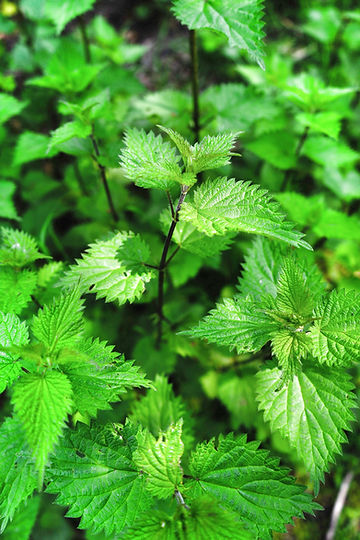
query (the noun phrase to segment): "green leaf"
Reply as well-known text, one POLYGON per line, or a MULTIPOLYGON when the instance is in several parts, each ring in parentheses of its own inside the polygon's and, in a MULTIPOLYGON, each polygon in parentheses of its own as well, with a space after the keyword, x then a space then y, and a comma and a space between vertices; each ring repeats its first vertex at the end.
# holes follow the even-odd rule
POLYGON ((254 530, 254 537, 258 534, 262 539, 271 540, 270 530, 285 532, 284 525, 290 522, 294 516, 303 517, 303 512, 313 513, 319 506, 312 502, 309 494, 304 493, 305 487, 294 484, 294 478, 288 475, 288 469, 280 468, 277 459, 269 456, 268 451, 258 450, 258 442, 246 443, 246 436, 235 437, 232 433, 225 437, 220 436, 217 446, 214 440, 200 444, 192 455, 189 465, 190 473, 194 479, 186 482, 185 486, 187 495, 192 498, 196 498, 203 494, 213 497, 220 505, 237 513, 239 518, 254 530))
POLYGON ((10 219, 15 220, 19 220, 15 206, 13 200, 13 196, 16 190, 16 187, 14 183, 6 180, 0 180, 0 218, 10 219))
POLYGON ((14 384, 12 399, 15 413, 20 420, 25 432, 27 440, 34 456, 36 467, 39 473, 39 485, 41 486, 43 478, 44 469, 47 463, 49 455, 53 450, 62 432, 66 418, 72 407, 72 391, 70 382, 64 374, 56 371, 47 371, 43 374, 37 373, 26 373, 14 384))
POLYGON ((284 216, 278 212, 278 205, 272 201, 266 190, 262 190, 259 186, 253 184, 223 177, 215 180, 208 180, 197 188, 191 202, 185 201, 180 212, 180 219, 192 223, 199 231, 211 236, 233 231, 254 233, 280 239, 297 247, 311 248, 302 238, 302 234, 293 230, 292 224, 284 221, 284 216))
POLYGON ((340 123, 341 116, 337 112, 327 111, 326 112, 312 113, 304 112, 306 113, 301 113, 296 116, 297 121, 304 126, 309 128, 313 131, 319 132, 329 136, 335 139, 338 139, 341 127, 341 121, 340 123))
POLYGON ((336 141, 324 136, 318 135, 320 136, 310 136, 305 142, 302 151, 303 154, 318 164, 327 167, 340 167, 348 164, 351 165, 360 158, 360 154, 341 141, 336 141))
POLYGON ((325 186, 329 189, 339 198, 347 202, 350 202, 355 199, 360 199, 360 175, 355 169, 344 173, 337 168, 327 167, 325 170, 321 180, 325 186))
POLYGON ((194 2, 193 0, 173 0, 174 5, 173 9, 175 16, 179 19, 181 23, 187 26, 192 30, 204 28, 209 28, 222 33, 228 37, 230 45, 247 51, 250 57, 254 60, 264 69, 264 64, 263 60, 264 52, 262 40, 264 36, 262 29, 264 24, 262 20, 263 12, 263 0, 251 0, 235 3, 231 0, 202 0, 194 2))
POLYGON ((158 440, 147 430, 140 431, 137 435, 138 446, 133 455, 134 462, 140 470, 147 474, 146 489, 154 496, 161 499, 166 499, 173 496, 174 492, 179 489, 182 482, 182 470, 180 466, 180 461, 184 449, 184 445, 181 439, 182 427, 182 420, 180 420, 174 425, 170 425, 166 432, 160 434, 158 440))
POLYGON ((34 465, 34 461, 28 448, 20 421, 15 418, 6 418, 0 429, 0 443, 3 454, 0 464, 0 514, 2 521, 0 529, 1 534, 7 525, 13 518, 20 505, 30 497, 37 485, 37 476, 34 465))
POLYGON ((48 150, 50 139, 47 135, 30 131, 24 131, 19 137, 16 144, 14 152, 13 163, 14 166, 19 166, 32 161, 53 157, 58 152, 53 148, 49 153, 48 150))
POLYGON ((300 266, 296 264, 295 258, 289 257, 283 261, 282 268, 278 277, 277 288, 277 294, 275 304, 277 309, 291 318, 295 318, 294 322, 305 320, 304 322, 311 318, 312 311, 314 307, 315 300, 312 296, 308 283, 308 277, 300 266))
POLYGON ((139 186, 145 188, 157 188, 165 190, 169 190, 176 182, 186 184, 183 180, 182 171, 178 163, 180 157, 169 143, 163 141, 161 135, 155 136, 153 132, 146 134, 144 130, 140 130, 133 128, 126 131, 124 140, 125 146, 122 150, 120 156, 120 163, 125 175, 139 186))
POLYGON ((326 109, 328 105, 342 96, 355 92, 357 88, 346 88, 326 87, 322 80, 308 74, 303 73, 298 76, 293 78, 285 88, 285 94, 288 99, 304 110, 315 115, 314 111, 318 112, 326 109))
POLYGON ((57 0, 46 0, 45 5, 45 15, 51 20, 55 26, 58 34, 60 34, 68 23, 76 17, 90 10, 95 2, 95 0, 76 0, 76 3, 72 0, 63 0, 60 5, 57 0))
POLYGON ((285 170, 294 168, 296 164, 296 140, 293 134, 288 131, 277 131, 273 133, 266 133, 259 136, 254 140, 246 144, 246 148, 258 156, 262 160, 266 161, 278 169, 285 170))
POLYGON ((36 240, 31 236, 25 232, 4 227, 0 229, 1 236, 0 259, 0 265, 8 265, 16 267, 22 267, 40 259, 48 258, 47 256, 38 251, 38 246, 36 240))
POLYGON ((67 517, 81 517, 79 528, 88 528, 95 534, 104 531, 109 538, 113 533, 121 534, 126 526, 132 524, 138 514, 147 510, 151 503, 151 496, 145 489, 145 477, 137 471, 133 463, 132 454, 136 447, 136 430, 128 426, 122 429, 114 424, 111 428, 88 428, 81 426, 75 431, 68 430, 59 447, 53 460, 49 475, 51 481, 47 488, 47 492, 58 494, 57 503, 62 505, 71 506, 67 513, 67 517))
POLYGON ((40 497, 34 497, 24 503, 18 508, 12 521, 6 528, 2 536, 3 540, 29 540, 38 512, 40 504, 40 497))
POLYGON ((279 390, 282 374, 279 369, 267 369, 258 373, 258 380, 257 391, 260 409, 264 410, 264 419, 270 421, 271 430, 279 430, 282 435, 287 438, 292 448, 296 450, 298 456, 304 463, 314 483, 314 489, 317 494, 319 487, 319 483, 324 477, 324 472, 328 471, 328 464, 334 462, 335 454, 341 453, 341 444, 347 440, 343 430, 350 430, 350 422, 353 418, 351 410, 356 404, 355 397, 351 391, 352 385, 346 372, 335 368, 331 370, 312 366, 305 369, 279 390))
POLYGON ((278 284, 281 272, 283 271, 284 264, 289 264, 288 257, 290 254, 292 263, 301 272, 302 280, 310 290, 312 298, 316 299, 324 293, 325 285, 322 275, 315 262, 315 258, 313 252, 298 250, 295 252, 288 246, 284 244, 270 239, 257 237, 253 242, 245 258, 244 270, 240 279, 238 288, 243 295, 252 294, 259 302, 265 295, 271 295, 274 299, 278 293, 278 284))
POLYGON ((121 394, 125 393, 128 388, 141 387, 148 387, 150 384, 132 361, 125 361, 123 357, 113 351, 113 346, 109 346, 105 343, 98 340, 82 339, 76 346, 76 350, 70 350, 62 363, 61 367, 72 385, 74 408, 84 416, 96 416, 98 409, 105 410, 110 408, 109 402, 118 401, 121 394))
POLYGON ((346 291, 343 289, 339 291, 334 290, 324 298, 320 300, 314 311, 314 317, 315 321, 310 331, 313 347, 313 353, 320 363, 330 365, 349 365, 353 361, 358 361, 360 357, 360 329, 359 325, 360 307, 360 294, 354 290, 346 291))
POLYGON ((83 122, 79 120, 71 121, 64 124, 55 130, 51 132, 51 136, 48 148, 49 151, 54 147, 75 137, 80 138, 84 138, 88 137, 91 133, 91 125, 83 122))
POLYGON ((212 310, 209 315, 199 322, 198 326, 180 333, 196 338, 205 338, 208 342, 226 346, 232 350, 235 348, 239 354, 249 352, 258 351, 270 338, 272 332, 277 329, 277 324, 268 317, 260 304, 260 306, 249 296, 243 298, 239 297, 232 299, 224 299, 223 304, 218 304, 216 309, 212 310))
POLYGON ((219 375, 218 384, 218 397, 231 414, 231 428, 236 430, 242 425, 250 429, 256 424, 257 416, 257 404, 255 400, 254 383, 254 375, 241 372, 241 378, 232 372, 219 375))
POLYGON ((8 267, 0 267, 0 310, 6 312, 19 314, 28 304, 31 300, 31 296, 36 288, 36 282, 37 280, 36 273, 28 270, 18 271, 8 267))
POLYGON ((317 6, 314 3, 314 7, 307 10, 307 15, 308 19, 306 23, 302 25, 302 30, 322 43, 328 45, 334 41, 337 35, 337 33, 341 25, 341 12, 336 7, 332 6, 321 5, 317 6))
POLYGON ((120 306, 127 301, 132 302, 140 298, 145 290, 145 285, 153 276, 153 272, 139 264, 145 261, 137 260, 138 255, 143 256, 148 253, 142 241, 136 240, 133 232, 117 232, 110 236, 109 240, 99 241, 89 246, 82 258, 76 260, 77 264, 72 265, 61 282, 66 287, 78 285, 82 292, 94 292, 98 298, 105 298, 106 302, 116 301, 120 306), (119 253, 124 260, 119 261, 119 253), (138 249, 140 241, 140 253, 138 249))
POLYGON ((360 240, 360 219, 355 215, 348 215, 343 212, 329 208, 326 208, 318 217, 320 218, 313 227, 313 231, 320 237, 330 238, 345 239, 343 238, 349 239, 360 240))
MULTIPOLYGON (((215 236, 211 237, 197 230, 191 223, 187 222, 179 221, 172 237, 172 241, 176 243, 180 248, 185 250, 206 260, 217 255, 223 251, 229 249, 234 240, 236 233, 228 233, 222 236, 215 236)), ((163 212, 160 217, 164 232, 167 233, 171 222, 171 215, 167 212, 163 212)))
POLYGON ((157 374, 152 389, 148 391, 146 395, 139 400, 133 403, 130 417, 132 421, 140 423, 143 428, 145 428, 156 438, 173 424, 177 424, 181 418, 184 421, 182 438, 186 447, 190 446, 193 440, 192 429, 193 422, 183 401, 180 396, 175 397, 172 386, 165 377, 157 374))
POLYGON ((73 347, 82 333, 84 324, 82 314, 84 301, 80 297, 79 291, 77 288, 66 294, 54 300, 51 304, 46 306, 38 311, 38 315, 33 317, 31 328, 34 335, 46 348, 47 352, 50 356, 56 353, 65 347, 69 348, 73 347))
POLYGON ((161 130, 168 134, 176 145, 181 155, 185 165, 186 170, 195 174, 205 170, 211 169, 224 166, 230 164, 230 159, 233 154, 231 152, 239 133, 225 133, 214 136, 206 136, 198 143, 191 145, 178 133, 170 129, 159 126, 161 130))
POLYGON ((297 223, 299 227, 312 227, 318 222, 326 208, 325 198, 322 194, 311 196, 306 196, 296 192, 283 192, 275 195, 276 200, 280 202, 281 206, 283 207, 290 219, 297 223))
MULTIPOLYGON (((6 348, 10 348, 15 345, 17 346, 26 345, 29 341, 28 329, 26 323, 21 321, 16 315, 7 313, 7 314, 0 312, 0 346, 6 348)), ((8 384, 12 383, 17 378, 21 372, 21 366, 18 361, 19 356, 16 352, 10 351, 0 351, 0 392, 4 391, 8 384)))
POLYGON ((307 356, 312 350, 310 337, 301 330, 279 329, 274 336, 271 343, 273 352, 277 358, 280 366, 283 370, 281 384, 288 382, 293 377, 295 373, 298 373, 301 367, 301 360, 307 356))
POLYGON ((0 125, 5 122, 12 117, 19 114, 23 110, 27 103, 19 101, 14 97, 8 94, 0 92, 0 125))

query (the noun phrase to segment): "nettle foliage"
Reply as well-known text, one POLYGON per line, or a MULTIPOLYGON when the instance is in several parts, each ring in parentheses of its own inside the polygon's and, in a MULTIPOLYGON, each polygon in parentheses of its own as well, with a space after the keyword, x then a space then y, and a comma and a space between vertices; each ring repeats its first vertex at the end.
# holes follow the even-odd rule
MULTIPOLYGON (((292 222, 306 226, 308 214, 315 221, 310 233, 338 238, 312 215, 330 216, 346 230, 359 221, 327 207, 323 199, 289 192, 272 197, 269 191, 250 181, 226 176, 242 132, 222 108, 224 103, 246 101, 243 118, 256 108, 260 98, 235 83, 211 88, 200 97, 212 121, 206 130, 200 123, 194 76, 192 132, 159 125, 153 130, 125 126, 117 174, 130 185, 145 189, 146 211, 152 203, 149 221, 156 221, 155 234, 147 235, 144 226, 128 231, 124 203, 120 220, 107 180, 119 148, 119 128, 110 133, 115 142, 100 150, 96 133, 106 133, 105 123, 120 119, 129 105, 116 101, 119 88, 98 88, 95 81, 118 80, 119 66, 143 55, 143 46, 126 45, 100 16, 92 25, 92 48, 82 22, 86 59, 66 34, 26 86, 61 94, 58 112, 67 120, 48 135, 26 130, 18 138, 13 156, 13 168, 63 152, 86 164, 90 160, 104 187, 103 195, 83 182, 78 161, 74 162, 82 199, 75 208, 87 218, 102 209, 101 196, 109 207, 100 231, 96 220, 89 236, 95 239, 75 262, 52 261, 43 238, 57 208, 51 210, 37 238, 7 225, 0 228, 0 392, 7 391, 10 402, 0 429, 2 460, 0 464, 0 532, 9 538, 20 530, 23 538, 29 538, 38 510, 41 490, 51 495, 91 538, 158 540, 271 540, 273 531, 286 532, 286 524, 322 508, 270 452, 244 434, 229 432, 204 441, 195 433, 196 418, 184 400, 176 394, 166 375, 178 356, 193 358, 200 338, 250 360, 260 352, 267 361, 256 373, 256 388, 248 388, 255 378, 229 379, 220 389, 224 404, 230 403, 233 393, 256 391, 256 404, 273 433, 279 432, 308 471, 315 495, 346 438, 357 402, 348 370, 360 358, 360 295, 357 291, 330 290, 317 265, 311 247, 292 222), (181 255, 185 266, 207 266, 233 245, 240 233, 250 244, 235 295, 225 299, 193 327, 178 316, 169 319, 165 307, 169 274, 176 289, 186 280, 172 269, 181 255), (104 307, 102 301, 124 311, 131 303, 150 303, 156 328, 135 351, 156 359, 154 378, 98 336, 90 319, 93 305, 104 307), (108 411, 124 397, 124 422, 104 422, 100 411, 108 411), (280 203, 292 219, 287 220, 280 203)), ((295 120, 306 130, 297 145, 283 130, 284 119, 266 95, 252 117, 271 115, 276 133, 259 128, 260 138, 244 142, 247 148, 275 168, 291 170, 302 152, 321 166, 335 147, 324 136, 339 137, 341 113, 327 108, 335 101, 355 90, 325 87, 321 81, 310 75, 280 84, 283 97, 300 109, 295 120)), ((246 73, 260 81, 264 64, 263 1, 203 0, 174 0, 172 10, 178 20, 189 29, 193 45, 195 31, 208 28, 256 61, 259 67, 246 73)), ((95 0, 45 0, 41 15, 59 35, 70 21, 91 9, 95 0)), ((0 180, 0 186, 6 197, 0 205, 0 218, 19 222, 12 198, 15 188, 11 181, 0 180)), ((5 123, 28 105, 0 93, 0 121, 5 123)), ((143 99, 151 111, 159 109, 158 95, 143 99)), ((30 200, 40 180, 27 180, 30 200)), ((357 153, 343 148, 346 163, 356 158, 357 153)), ((75 196, 72 182, 65 196, 66 204, 75 196)), ((175 92, 179 103, 187 103, 187 97, 175 92)), ((37 20, 29 2, 26 10, 37 20)), ((128 73, 127 83, 135 85, 128 73)))
MULTIPOLYGON (((13 298, 14 305, 1 315, 1 372, 3 388, 10 385, 14 415, 3 423, 1 431, 8 448, 6 461, 1 469, 3 482, 1 501, 3 527, 12 519, 17 509, 45 479, 47 492, 58 494, 58 503, 69 506, 68 516, 81 517, 80 526, 99 533, 151 538, 163 532, 168 538, 185 537, 264 538, 270 538, 270 530, 283 531, 286 522, 319 508, 269 453, 246 441, 246 436, 226 435, 192 449, 191 422, 183 406, 169 391, 165 380, 157 378, 154 389, 135 407, 130 419, 124 426, 100 427, 90 421, 100 409, 105 409, 128 388, 151 385, 130 361, 126 361, 104 342, 85 336, 82 293, 94 293, 100 298, 120 304, 138 299, 157 272, 146 265, 151 251, 139 234, 116 232, 105 239, 92 244, 80 260, 68 269, 60 282, 65 291, 39 310, 28 325, 18 317, 36 289, 37 270, 26 270, 34 275, 34 286, 13 298), (70 414, 78 421, 75 428, 64 428, 70 414), (9 496, 10 485, 19 482, 15 497, 9 496)), ((170 214, 169 242, 173 239, 185 250, 193 233, 202 256, 207 256, 208 238, 217 235, 221 237, 241 231, 261 233, 270 237, 282 239, 291 246, 310 247, 285 219, 267 193, 252 184, 221 178, 208 180, 196 188, 197 173, 229 163, 236 137, 233 133, 206 138, 192 146, 175 131, 164 129, 174 143, 173 147, 160 136, 133 129, 127 132, 120 166, 138 186, 180 191, 179 201, 170 214), (179 235, 171 237, 179 221, 179 235), (183 201, 190 191, 188 203, 183 201)), ((315 271, 310 272, 307 282, 300 271, 279 262, 279 276, 273 276, 268 289, 279 287, 275 298, 265 290, 265 308, 247 296, 243 300, 244 310, 239 310, 240 331, 232 343, 241 349, 242 320, 249 312, 248 343, 244 343, 245 350, 257 350, 274 332, 282 325, 295 335, 293 348, 308 348, 304 328, 312 322, 311 301, 318 302, 317 312, 327 313, 321 294, 322 285, 315 271), (290 295, 302 285, 304 289, 299 315, 292 308, 300 303, 290 295)), ((34 240, 20 232, 5 229, 3 233, 3 246, 0 250, 4 268, 9 274, 41 257, 34 240)), ((318 316, 309 341, 323 351, 328 321, 324 314, 321 325, 318 316)), ((213 314, 207 323, 201 323, 197 335, 206 335, 212 323, 219 336, 226 330, 213 314)), ((342 421, 331 430, 335 447, 340 442, 351 402, 349 398, 342 421)), ((223 314, 225 327, 238 311, 235 303, 225 307, 231 315, 223 314)), ((335 382, 343 392, 349 391, 349 382, 344 378, 335 382)), ((354 339, 341 353, 346 360, 355 346, 354 339)), ((287 363, 295 370, 295 358, 291 357, 287 363)), ((226 242, 219 242, 218 249, 226 249, 226 242)), ((283 336, 283 350, 289 346, 283 336)), ((286 364, 285 351, 280 360, 286 364)), ((347 301, 340 295, 336 302, 347 301)))

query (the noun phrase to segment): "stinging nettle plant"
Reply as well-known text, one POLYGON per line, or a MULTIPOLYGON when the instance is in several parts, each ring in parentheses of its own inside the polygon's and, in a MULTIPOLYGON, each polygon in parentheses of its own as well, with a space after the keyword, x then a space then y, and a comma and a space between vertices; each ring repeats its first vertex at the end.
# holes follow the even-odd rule
MULTIPOLYGON (((263 68, 263 0, 243 2, 174 0, 173 11, 178 20, 188 28, 192 63, 192 126, 195 139, 191 142, 176 130, 158 124, 156 131, 127 127, 120 153, 120 173, 137 187, 152 190, 153 199, 167 205, 158 215, 163 236, 160 249, 141 232, 125 230, 112 198, 107 175, 108 164, 102 158, 94 128, 101 115, 98 95, 77 102, 62 101, 61 110, 75 119, 55 129, 46 145, 47 157, 58 145, 75 138, 87 141, 102 183, 111 218, 118 226, 91 244, 74 264, 46 260, 50 257, 27 232, 1 227, 0 264, 0 388, 9 392, 12 412, 0 426, 0 436, 3 458, 0 468, 0 519, 3 534, 27 509, 35 518, 38 506, 36 491, 55 495, 57 504, 67 507, 67 517, 79 519, 79 527, 104 539, 222 540, 272 540, 272 531, 285 532, 286 524, 322 508, 273 455, 243 434, 229 433, 198 442, 191 413, 163 373, 151 379, 137 365, 89 330, 87 294, 118 307, 137 302, 153 302, 154 324, 153 348, 165 366, 169 340, 178 338, 188 357, 200 338, 250 358, 264 350, 268 361, 256 374, 256 400, 271 431, 280 433, 306 468, 315 496, 350 429, 356 400, 350 375, 345 371, 360 357, 360 294, 354 291, 329 290, 316 264, 312 248, 267 190, 247 180, 228 178, 223 172, 237 154, 238 131, 202 135, 196 42, 198 29, 209 28, 225 35, 231 45, 243 49, 263 68), (239 233, 256 235, 247 252, 236 294, 225 299, 194 326, 173 323, 166 310, 169 272, 180 252, 200 259, 203 264, 231 247, 239 233), (99 412, 109 410, 127 391, 133 394, 123 424, 99 422, 99 412)), ((47 6, 59 33, 70 20, 90 9, 92 0, 73 11, 69 0, 60 19, 54 2, 47 6)), ((51 73, 31 80, 32 86, 61 85, 51 73)), ((74 76, 69 95, 83 91, 82 82, 74 76)), ((87 66, 89 81, 101 70, 97 63, 87 66)), ((90 64, 92 52, 85 34, 85 55, 90 64)))

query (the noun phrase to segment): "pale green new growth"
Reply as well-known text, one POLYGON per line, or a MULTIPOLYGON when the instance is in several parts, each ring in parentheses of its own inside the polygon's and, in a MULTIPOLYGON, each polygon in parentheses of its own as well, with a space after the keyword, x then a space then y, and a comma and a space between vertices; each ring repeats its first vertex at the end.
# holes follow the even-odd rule
POLYGON ((22 231, 12 229, 4 227, 2 227, 0 231, 1 236, 0 259, 0 265, 9 265, 15 267, 22 267, 31 263, 39 259, 48 258, 47 256, 38 251, 38 246, 36 240, 28 234, 22 231))
POLYGON ((133 455, 134 462, 140 470, 147 474, 146 489, 153 495, 161 499, 165 499, 170 497, 181 487, 182 479, 182 470, 180 466, 180 460, 184 450, 184 445, 181 439, 182 429, 182 420, 180 420, 174 425, 170 425, 166 432, 161 433, 157 441, 154 436, 147 430, 140 431, 137 436, 138 447, 133 455))
POLYGON ((244 232, 259 234, 279 239, 297 247, 312 248, 302 239, 304 235, 294 230, 291 223, 284 221, 284 216, 278 210, 278 204, 272 201, 267 191, 249 182, 237 181, 224 177, 214 180, 208 180, 196 189, 191 202, 185 201, 180 212, 180 219, 191 223, 200 231, 210 236, 218 234, 224 234, 229 231, 244 232))
POLYGON ((209 315, 199 322, 198 326, 194 327, 190 330, 182 332, 182 334, 198 338, 205 338, 210 342, 228 346, 231 350, 235 348, 238 353, 250 352, 259 350, 270 338, 272 332, 277 329, 277 325, 252 298, 249 296, 243 298, 239 297, 232 299, 225 299, 222 304, 218 304, 217 308, 211 311, 209 315))
POLYGON ((318 359, 320 363, 331 365, 348 365, 353 361, 359 360, 360 356, 360 327, 359 323, 360 311, 360 294, 355 291, 349 291, 341 290, 339 291, 333 291, 326 297, 320 300, 314 311, 315 322, 311 330, 311 336, 313 347, 313 353, 318 359))
MULTIPOLYGON (((145 285, 153 277, 153 272, 144 266, 145 260, 136 259, 136 250, 132 249, 138 244, 132 232, 116 232, 107 240, 99 241, 90 245, 81 258, 76 260, 77 265, 72 265, 61 282, 65 287, 78 285, 81 292, 94 292, 98 298, 105 298, 106 302, 116 301, 120 306, 127 301, 131 303, 142 295, 145 290, 145 285), (129 252, 124 248, 129 245, 129 252), (119 261, 120 255, 125 259, 119 261)), ((143 248, 139 252, 143 256, 149 252, 143 248)), ((145 245, 141 241, 141 246, 145 245)))
POLYGON ((315 303, 307 283, 307 277, 305 273, 294 258, 286 258, 283 263, 281 272, 278 278, 276 289, 276 308, 285 315, 292 317, 296 316, 298 320, 302 318, 306 321, 310 318, 315 303))
POLYGON ((47 352, 50 356, 56 353, 65 347, 70 348, 76 343, 83 330, 84 323, 82 315, 84 302, 80 297, 79 291, 76 287, 74 290, 58 298, 50 304, 39 310, 38 315, 33 318, 31 328, 34 335, 45 347, 47 352))
POLYGON ((72 408, 72 390, 71 385, 66 375, 57 371, 47 371, 43 373, 26 373, 16 382, 13 388, 12 402, 14 406, 14 410, 21 423, 26 434, 26 438, 34 456, 36 467, 39 473, 39 488, 42 484, 44 471, 48 458, 59 438, 63 429, 66 419, 72 408))
POLYGON ((52 466, 49 473, 50 481, 47 491, 51 493, 58 494, 57 503, 62 505, 71 506, 67 513, 67 517, 81 517, 79 528, 90 529, 94 534, 104 532, 108 536, 121 534, 127 525, 131 525, 139 513, 147 510, 151 504, 152 498, 150 494, 145 488, 145 477, 137 471, 132 459, 132 453, 136 447, 136 431, 130 426, 123 427, 114 425, 107 428, 101 427, 88 429, 84 425, 74 431, 67 431, 66 436, 62 439, 52 462, 52 466))
POLYGON ((169 143, 164 141, 160 135, 155 136, 153 132, 146 134, 144 130, 127 129, 124 140, 125 146, 120 155, 120 164, 128 178, 134 181, 136 185, 146 188, 157 188, 167 190, 171 188, 176 182, 183 183, 182 171, 178 163, 180 157, 169 143))
POLYGON ((233 154, 231 150, 235 143, 239 133, 225 133, 214 136, 206 136, 198 143, 191 145, 178 133, 173 130, 159 126, 165 133, 167 133, 176 145, 182 157, 186 171, 196 174, 205 170, 224 166, 230 163, 230 159, 233 154))
POLYGON ((328 471, 329 464, 333 462, 336 454, 341 452, 341 444, 347 441, 344 430, 350 430, 350 421, 354 419, 351 410, 356 404, 355 397, 351 390, 353 386, 347 373, 336 368, 328 369, 307 365, 303 372, 296 375, 284 386, 280 390, 282 373, 279 369, 267 369, 259 373, 257 391, 260 410, 264 409, 264 419, 270 421, 271 430, 279 430, 282 435, 286 437, 304 463, 314 483, 314 491, 318 492, 319 484, 324 478, 324 472, 328 471))
POLYGON ((2 521, 0 529, 0 534, 3 532, 8 522, 12 520, 16 511, 22 503, 30 497, 37 485, 37 474, 34 465, 34 461, 25 439, 25 435, 20 421, 16 418, 6 418, 0 429, 0 444, 2 453, 2 457, 0 461, 0 517, 2 521))
POLYGON ((19 355, 15 351, 11 351, 11 347, 15 345, 17 346, 26 345, 29 340, 28 329, 26 323, 21 321, 15 314, 7 314, 0 312, 0 344, 1 348, 10 348, 10 350, 4 351, 0 349, 0 392, 4 391, 8 384, 10 384, 18 377, 21 372, 21 366, 18 361, 19 355))
POLYGON ((304 486, 294 485, 294 479, 288 475, 288 470, 280 467, 276 458, 270 457, 268 452, 264 450, 258 450, 259 442, 246 443, 246 436, 235 437, 232 433, 225 437, 221 436, 216 447, 213 439, 208 443, 199 444, 196 450, 192 455, 189 466, 190 472, 194 479, 187 482, 185 486, 189 497, 196 498, 202 494, 211 496, 222 506, 236 512, 238 516, 254 533, 255 538, 259 535, 263 540, 271 540, 271 530, 285 532, 284 525, 291 522, 294 516, 303 517, 303 512, 313 513, 319 506, 311 501, 310 495, 304 493, 304 486))
POLYGON ((263 63, 264 49, 262 41, 265 34, 262 30, 264 23, 262 20, 263 12, 263 0, 243 0, 235 2, 232 0, 173 0, 174 5, 173 9, 175 16, 179 19, 182 24, 186 25, 191 29, 209 28, 222 33, 228 37, 230 45, 246 50, 253 59, 264 69, 264 61, 263 63))

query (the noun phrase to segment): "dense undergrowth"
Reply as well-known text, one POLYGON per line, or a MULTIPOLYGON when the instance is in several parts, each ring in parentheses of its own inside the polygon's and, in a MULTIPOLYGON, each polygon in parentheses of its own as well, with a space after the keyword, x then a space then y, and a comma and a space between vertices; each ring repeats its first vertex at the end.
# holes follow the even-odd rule
POLYGON ((360 211, 359 132, 360 12, 354 2, 276 2, 220 0, 160 0, 152 2, 110 2, 90 0, 3 0, 0 5, 0 370, 1 409, 0 518, 3 539, 162 539, 166 540, 335 539, 354 540, 360 536, 358 403, 360 342, 360 211), (332 511, 339 492, 348 496, 338 503, 341 514, 332 511))

